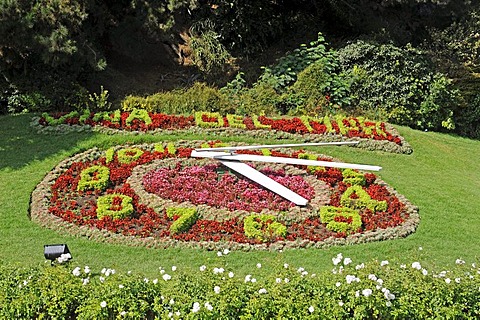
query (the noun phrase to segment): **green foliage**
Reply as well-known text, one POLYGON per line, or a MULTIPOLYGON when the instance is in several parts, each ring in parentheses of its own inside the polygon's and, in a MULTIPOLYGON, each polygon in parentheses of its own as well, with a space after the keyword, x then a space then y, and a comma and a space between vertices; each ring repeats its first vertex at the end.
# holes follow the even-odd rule
POLYGON ((80 175, 80 179, 77 186, 77 190, 81 191, 90 190, 104 190, 108 186, 110 174, 109 168, 104 166, 99 165, 95 165, 82 170, 80 175))
POLYGON ((90 107, 94 110, 98 111, 107 110, 111 109, 111 102, 108 101, 109 95, 108 90, 105 90, 101 85, 100 94, 94 93, 89 96, 90 103, 90 107))
POLYGON ((204 112, 198 111, 200 112, 195 112, 195 122, 197 126, 208 128, 214 128, 223 127, 224 125, 224 121, 223 116, 219 114, 221 113, 215 112, 204 112), (208 120, 214 120, 212 121, 204 121, 204 117, 208 118, 208 120))
POLYGON ((344 192, 340 200, 340 203, 342 206, 354 209, 368 209, 373 212, 380 211, 385 211, 389 205, 385 200, 379 201, 372 199, 369 194, 365 191, 361 185, 352 185, 344 192))
POLYGON ((352 169, 347 168, 342 171, 343 178, 343 182, 353 185, 364 185, 365 183, 365 175, 352 169))
POLYGON ((193 63, 203 72, 210 74, 217 74, 224 69, 225 64, 231 59, 231 56, 219 39, 220 35, 215 31, 213 23, 207 19, 207 20, 195 22, 190 29, 191 38, 189 40, 189 45, 192 51, 193 63))
POLYGON ((143 155, 144 151, 139 148, 125 148, 117 151, 117 157, 119 162, 123 164, 129 164, 137 160, 143 155))
POLYGON ((312 275, 302 267, 287 266, 275 266, 266 277, 254 277, 258 270, 246 275, 240 275, 228 265, 221 267, 209 265, 200 268, 175 270, 160 268, 161 278, 147 278, 139 274, 125 274, 106 268, 99 272, 86 266, 82 268, 68 265, 44 266, 26 269, 2 265, 0 283, 0 317, 7 319, 123 319, 163 319, 181 317, 185 319, 414 319, 446 318, 451 319, 478 319, 480 307, 478 297, 479 277, 478 268, 460 264, 446 271, 428 270, 417 261, 410 261, 405 263, 373 261, 361 264, 339 254, 331 260, 338 264, 331 270, 312 275))
POLYGON ((204 83, 197 83, 185 90, 176 90, 169 92, 165 92, 159 93, 145 97, 131 96, 127 96, 122 102, 122 109, 125 111, 131 111, 135 109, 143 109, 149 112, 159 112, 169 114, 191 114, 193 110, 202 111, 222 110, 224 106, 225 96, 216 89, 208 86, 204 83))
POLYGON ((139 120, 144 122, 147 126, 152 123, 151 117, 150 116, 146 110, 140 109, 133 109, 130 113, 125 122, 127 126, 130 126, 134 120, 139 120))
POLYGON ((108 194, 98 198, 97 203, 97 207, 96 211, 98 220, 108 216, 115 220, 125 218, 131 215, 134 211, 131 197, 121 194, 108 194), (120 204, 115 203, 118 201, 120 204))
POLYGON ((352 99, 352 105, 365 114, 371 114, 397 124, 407 125, 415 128, 440 130, 453 128, 452 113, 458 102, 457 91, 451 87, 451 82, 444 75, 434 72, 432 64, 424 53, 409 46, 402 48, 391 45, 381 45, 362 41, 358 41, 339 50, 339 57, 341 64, 345 71, 353 80, 351 87, 352 99))
POLYGON ((253 214, 248 216, 244 220, 244 231, 246 236, 250 238, 256 239, 262 241, 266 241, 269 239, 279 237, 285 237, 287 233, 286 226, 279 222, 277 222, 275 216, 266 214, 256 215, 258 214, 253 214))
POLYGON ((326 224, 326 229, 337 232, 343 232, 347 234, 351 233, 355 233, 362 226, 362 222, 361 217, 358 211, 353 208, 343 207, 328 206, 324 206, 320 208, 320 218, 321 222, 326 224))
POLYGON ((173 207, 167 207, 166 212, 167 216, 171 219, 176 219, 171 225, 169 229, 172 234, 175 234, 183 232, 188 231, 191 227, 197 221, 198 217, 198 213, 196 208, 173 207))

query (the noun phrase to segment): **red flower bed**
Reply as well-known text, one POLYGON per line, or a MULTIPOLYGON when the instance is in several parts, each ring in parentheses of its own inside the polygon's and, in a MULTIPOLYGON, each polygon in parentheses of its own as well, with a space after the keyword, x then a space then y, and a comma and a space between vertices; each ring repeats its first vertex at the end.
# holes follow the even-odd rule
MULTIPOLYGON (((330 168, 313 172, 304 167, 285 166, 290 170, 266 167, 260 170, 278 182, 297 192, 313 202, 305 208, 300 209, 288 201, 241 176, 223 171, 220 164, 212 160, 208 163, 197 165, 194 159, 189 158, 192 147, 178 146, 174 154, 166 150, 159 153, 153 146, 142 146, 143 154, 136 160, 129 163, 119 163, 115 150, 113 158, 108 160, 105 154, 69 163, 49 186, 48 194, 43 197, 41 201, 47 201, 48 213, 79 226, 85 226, 127 236, 150 237, 157 239, 173 239, 185 242, 212 242, 252 244, 272 244, 276 242, 303 241, 320 242, 330 238, 345 238, 349 234, 329 230, 321 220, 314 199, 320 193, 329 196, 329 206, 340 207, 342 195, 351 185, 344 182, 342 170, 330 168), (159 198, 179 206, 207 206, 219 212, 229 211, 229 215, 212 217, 208 215, 199 215, 186 232, 172 233, 169 228, 180 216, 168 217, 165 208, 159 210, 144 202, 138 193, 138 187, 132 187, 132 170, 153 165, 154 170, 146 170, 141 182, 145 191, 159 198), (250 214, 271 213, 275 219, 286 227, 286 235, 261 240, 246 236, 244 228, 244 218, 250 214), (115 219, 110 216, 97 217, 97 200, 110 194, 130 197, 135 212, 126 218, 115 219), (108 186, 104 189, 81 190, 77 188, 82 170, 94 166, 106 166, 111 171, 108 186), (174 165, 161 165, 170 158, 174 165), (324 185, 323 190, 317 185, 324 185)), ((400 226, 409 216, 404 203, 384 185, 377 184, 375 174, 365 173, 363 181, 363 189, 371 201, 387 201, 387 210, 375 212, 368 208, 358 209, 363 224, 358 233, 400 226)), ((122 210, 122 200, 114 196, 107 210, 122 210)), ((298 157, 303 151, 285 152, 273 151, 274 156, 298 157)), ((352 218, 338 216, 333 220, 337 223, 352 224, 352 218)), ((359 198, 352 194, 351 199, 359 198)), ((247 152, 261 154, 255 151, 247 152)))

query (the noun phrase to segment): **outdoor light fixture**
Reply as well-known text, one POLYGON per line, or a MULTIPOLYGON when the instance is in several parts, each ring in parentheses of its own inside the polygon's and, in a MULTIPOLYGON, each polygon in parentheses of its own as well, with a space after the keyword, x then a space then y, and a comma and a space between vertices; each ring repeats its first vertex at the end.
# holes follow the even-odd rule
POLYGON ((53 245, 44 245, 44 255, 46 259, 51 261, 53 263, 54 260, 59 260, 57 261, 61 263, 64 262, 69 261, 72 257, 68 248, 67 244, 55 244, 53 245))

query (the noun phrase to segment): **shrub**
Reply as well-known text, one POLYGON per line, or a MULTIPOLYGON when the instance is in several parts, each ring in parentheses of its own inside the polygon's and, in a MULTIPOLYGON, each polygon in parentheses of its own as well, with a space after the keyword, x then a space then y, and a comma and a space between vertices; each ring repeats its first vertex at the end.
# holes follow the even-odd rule
MULTIPOLYGON (((144 151, 138 148, 126 148, 118 150, 117 155, 118 161, 123 164, 129 164, 137 160, 143 155, 144 151)), ((106 159, 109 160, 111 155, 107 154, 108 158, 106 159)))
POLYGON ((398 124, 423 129, 452 129, 454 125, 452 118, 452 113, 458 102, 458 95, 448 79, 442 74, 434 72, 433 64, 422 51, 415 49, 408 45, 402 48, 387 44, 380 44, 357 41, 339 50, 339 59, 343 69, 352 79, 351 91, 352 95, 352 106, 365 114, 373 114, 375 118, 380 118, 398 124))
POLYGON ((286 226, 276 221, 275 216, 271 215, 264 214, 258 215, 253 214, 246 217, 244 221, 244 231, 246 236, 250 238, 256 239, 262 241, 266 241, 269 239, 279 237, 285 237, 287 232, 286 226))
POLYGON ((362 222, 361 217, 358 211, 352 208, 345 208, 330 206, 323 206, 320 210, 320 218, 321 222, 326 224, 326 229, 337 232, 343 232, 347 234, 351 233, 355 233, 362 226, 362 222))

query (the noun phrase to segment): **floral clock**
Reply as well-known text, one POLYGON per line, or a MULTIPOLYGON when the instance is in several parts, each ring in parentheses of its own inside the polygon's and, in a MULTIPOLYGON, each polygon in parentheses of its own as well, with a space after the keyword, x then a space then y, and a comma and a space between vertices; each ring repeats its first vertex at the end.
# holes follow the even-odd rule
MULTIPOLYGON (((209 249, 229 248, 242 250, 263 249, 278 250, 286 248, 307 247, 321 248, 326 246, 367 242, 403 237, 414 232, 419 221, 417 208, 375 175, 348 169, 271 164, 249 164, 266 175, 309 200, 307 207, 299 207, 244 177, 231 172, 215 160, 193 158, 189 156, 194 148, 224 145, 218 142, 182 141, 176 142, 114 147, 105 151, 92 149, 63 161, 47 175, 32 193, 30 213, 31 219, 46 227, 99 241, 163 248, 168 247, 197 247, 209 249)), ((331 161, 331 158, 302 150, 278 149, 279 150, 240 151, 246 153, 331 161)))

